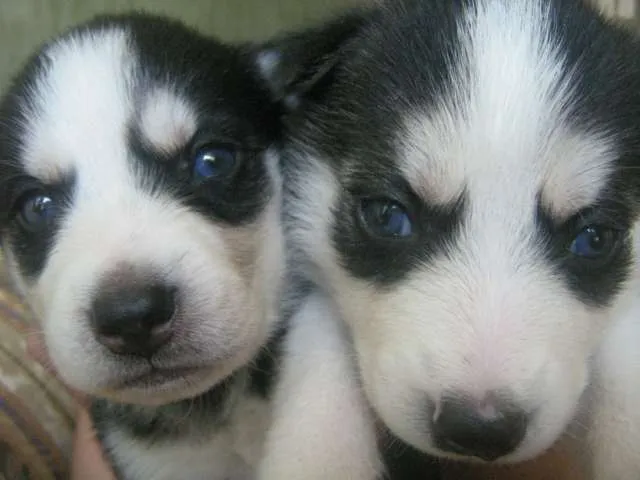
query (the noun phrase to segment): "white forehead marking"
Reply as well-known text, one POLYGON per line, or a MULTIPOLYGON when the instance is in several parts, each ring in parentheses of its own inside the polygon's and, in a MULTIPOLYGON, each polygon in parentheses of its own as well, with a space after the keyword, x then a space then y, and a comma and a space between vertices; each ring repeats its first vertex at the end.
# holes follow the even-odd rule
POLYGON ((575 133, 567 135, 559 141, 549 161, 554 163, 551 169, 548 164, 542 183, 543 187, 541 200, 544 206, 550 209, 557 218, 562 219, 572 215, 577 211, 594 203, 613 170, 613 161, 615 157, 615 148, 613 140, 604 135, 593 132, 589 135, 575 133))
POLYGON ((184 146, 195 133, 197 126, 197 118, 193 107, 183 98, 176 93, 167 88, 159 88, 152 91, 146 96, 140 117, 140 131, 146 141, 159 150, 167 152, 172 152, 184 146))
POLYGON ((35 84, 33 93, 33 110, 27 114, 28 128, 24 141, 25 149, 24 159, 26 170, 32 175, 44 180, 55 180, 59 175, 103 161, 109 161, 122 165, 126 155, 126 127, 132 111, 133 76, 135 61, 125 31, 116 29, 105 30, 79 35, 54 43, 44 54, 51 63, 35 84))
POLYGON ((549 31, 549 3, 540 1, 483 0, 460 21, 458 55, 452 60, 453 79, 448 94, 429 112, 410 112, 400 139, 403 173, 420 195, 433 202, 445 203, 455 199, 463 189, 492 197, 492 192, 501 191, 500 198, 521 199, 528 209, 540 190, 544 202, 559 216, 565 215, 594 201, 607 179, 615 151, 603 132, 581 131, 571 126, 570 111, 573 93, 562 52, 549 31))

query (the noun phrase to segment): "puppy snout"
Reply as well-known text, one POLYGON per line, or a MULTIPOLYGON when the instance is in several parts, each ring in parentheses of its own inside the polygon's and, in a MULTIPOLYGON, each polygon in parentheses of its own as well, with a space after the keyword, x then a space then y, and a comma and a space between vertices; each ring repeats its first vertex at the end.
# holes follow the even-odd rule
POLYGON ((101 289, 93 301, 91 308, 91 319, 96 339, 114 353, 139 356, 148 358, 169 341, 173 334, 173 319, 176 307, 176 289, 163 283, 125 282, 115 282, 101 289))
POLYGON ((455 393, 443 396, 440 407, 433 418, 433 433, 436 444, 442 450, 456 454, 479 458, 486 461, 493 461, 514 451, 522 441, 526 433, 529 417, 525 411, 513 403, 499 396, 490 394, 482 400, 477 400, 463 393, 455 393))

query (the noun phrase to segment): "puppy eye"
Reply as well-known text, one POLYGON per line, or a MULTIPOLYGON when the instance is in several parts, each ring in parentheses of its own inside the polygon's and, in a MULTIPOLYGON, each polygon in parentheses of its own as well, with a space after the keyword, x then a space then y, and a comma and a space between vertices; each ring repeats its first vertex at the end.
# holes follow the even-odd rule
POLYGON ((597 225, 588 225, 581 230, 576 236, 570 245, 569 249, 572 254, 585 259, 600 259, 609 256, 615 249, 617 245, 618 231, 613 229, 597 225))
POLYGON ((193 169, 192 174, 193 178, 196 183, 201 183, 209 180, 225 178, 233 172, 237 163, 237 152, 233 147, 216 145, 207 145, 198 149, 195 154, 193 160, 193 169))
POLYGON ((376 236, 387 238, 405 238, 411 236, 413 232, 413 227, 411 219, 405 208, 397 202, 386 199, 366 199, 361 201, 360 210, 360 218, 366 229, 376 236))
POLYGON ((29 192, 23 195, 16 204, 17 212, 16 220, 22 228, 33 233, 45 230, 50 226, 57 216, 58 209, 56 203, 51 196, 39 191, 34 192, 29 192))

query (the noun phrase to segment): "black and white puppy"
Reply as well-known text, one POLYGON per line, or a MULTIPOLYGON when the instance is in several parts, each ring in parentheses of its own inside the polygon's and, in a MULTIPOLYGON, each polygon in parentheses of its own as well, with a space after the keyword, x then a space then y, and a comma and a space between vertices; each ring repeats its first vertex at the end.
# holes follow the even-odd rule
POLYGON ((40 321, 52 362, 64 381, 72 387, 101 399, 92 408, 97 431, 121 479, 248 479, 256 466, 269 414, 265 391, 271 359, 270 345, 278 336, 279 300, 284 259, 280 219, 281 185, 277 170, 278 112, 252 65, 252 55, 204 37, 175 21, 143 14, 96 18, 48 43, 26 64, 0 105, 0 231, 4 253, 14 279, 40 321))
MULTIPOLYGON (((418 478, 434 480, 440 477, 440 467, 434 459, 403 442, 376 419, 363 392, 358 373, 353 360, 355 354, 350 336, 333 301, 306 275, 305 261, 299 254, 295 218, 306 211, 306 204, 318 190, 318 186, 301 187, 296 180, 284 201, 285 224, 290 223, 288 246, 289 278, 283 303, 287 328, 273 401, 273 414, 258 475, 259 480, 299 478, 307 480, 343 479, 358 480, 411 480, 418 478)), ((292 138, 285 138, 285 144, 290 140, 297 140, 296 123, 299 112, 315 102, 314 95, 331 83, 335 64, 342 61, 343 46, 350 42, 377 13, 375 8, 352 10, 330 21, 296 32, 289 32, 259 47, 256 62, 269 85, 275 100, 281 102, 285 111, 284 121, 292 138)), ((294 155, 283 162, 284 168, 299 161, 294 147, 294 155)), ((314 183, 316 176, 307 179, 314 183)))
POLYGON ((292 92, 285 183, 289 233, 302 273, 333 297, 352 337, 362 384, 374 411, 396 435, 419 450, 443 457, 491 462, 514 462, 534 457, 549 447, 565 432, 582 440, 590 478, 604 480, 640 479, 640 347, 640 229, 640 46, 637 40, 577 0, 395 0, 384 5, 344 43, 309 82, 296 83, 276 56, 267 56, 263 71, 274 80, 276 92, 292 92))

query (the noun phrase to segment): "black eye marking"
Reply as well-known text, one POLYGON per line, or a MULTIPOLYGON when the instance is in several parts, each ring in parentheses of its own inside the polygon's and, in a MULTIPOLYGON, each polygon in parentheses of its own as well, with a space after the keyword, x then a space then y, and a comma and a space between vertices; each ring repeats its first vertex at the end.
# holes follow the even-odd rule
POLYGON ((342 264, 354 276, 383 286, 387 286, 400 281, 416 268, 420 268, 437 256, 449 253, 458 234, 465 210, 466 192, 450 204, 442 205, 430 205, 412 191, 401 178, 389 177, 378 181, 357 180, 355 185, 344 188, 334 216, 333 243, 340 255, 342 264))
POLYGON ((63 178, 55 184, 45 185, 33 178, 27 177, 21 177, 12 182, 7 198, 6 215, 4 229, 5 240, 15 257, 23 276, 34 278, 44 269, 50 253, 56 241, 62 220, 72 205, 75 183, 75 176, 71 174, 63 178))
POLYGON ((582 210, 560 224, 555 222, 552 215, 544 207, 539 207, 538 222, 547 256, 556 270, 566 278, 569 287, 579 299, 585 303, 596 306, 606 306, 614 297, 628 276, 631 263, 631 249, 629 231, 631 227, 629 220, 631 216, 627 207, 618 203, 604 202, 582 210))

